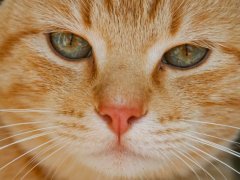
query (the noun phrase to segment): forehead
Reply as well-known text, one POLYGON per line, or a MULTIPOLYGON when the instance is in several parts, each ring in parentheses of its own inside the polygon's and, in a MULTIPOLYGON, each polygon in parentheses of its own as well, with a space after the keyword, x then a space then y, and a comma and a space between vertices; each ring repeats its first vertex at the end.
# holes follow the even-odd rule
MULTIPOLYGON (((219 18, 217 17, 222 17, 221 14, 226 15, 229 11, 232 12, 239 3, 231 0, 224 1, 216 0, 208 0, 210 1, 200 0, 195 1, 187 0, 167 0, 169 1, 161 0, 45 0, 41 2, 34 0, 31 3, 42 5, 41 9, 44 10, 48 9, 51 14, 61 12, 61 16, 68 16, 68 18, 74 17, 79 15, 83 18, 84 25, 90 28, 104 28, 106 29, 110 26, 123 32, 123 27, 129 31, 152 31, 152 26, 157 27, 162 31, 167 28, 170 34, 175 34, 184 21, 187 21, 186 16, 187 16, 196 23, 208 19, 209 22, 212 17, 219 18)), ((39 8, 39 5, 34 7, 39 8)), ((40 16, 45 15, 41 13, 40 16)), ((29 5, 30 2, 26 1, 29 5)))
POLYGON ((97 33, 107 41, 110 45, 124 48, 126 44, 134 44, 134 47, 140 47, 144 44, 152 42, 156 40, 160 41, 165 39, 169 39, 177 37, 191 41, 206 40, 216 42, 226 41, 226 36, 231 36, 236 37, 236 34, 232 34, 234 26, 239 23, 239 11, 240 1, 232 0, 227 0, 223 1, 219 0, 199 0, 195 1, 189 0, 105 0, 46 0, 40 1, 36 0, 30 1, 25 0, 26 4, 34 3, 31 8, 36 16, 36 21, 41 21, 42 28, 47 23, 52 27, 63 28, 77 33, 83 29, 97 33), (223 35, 218 37, 218 33, 223 35), (222 31, 224 28, 224 34, 222 31))

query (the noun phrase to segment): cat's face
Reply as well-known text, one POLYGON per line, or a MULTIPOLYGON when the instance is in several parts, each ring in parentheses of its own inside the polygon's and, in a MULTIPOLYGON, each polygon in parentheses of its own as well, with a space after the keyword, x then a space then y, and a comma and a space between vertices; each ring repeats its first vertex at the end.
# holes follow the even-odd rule
MULTIPOLYGON (((47 112, 15 113, 2 113, 1 118, 4 123, 41 122, 27 126, 28 129, 47 128, 40 132, 52 133, 34 141, 23 143, 24 147, 28 149, 52 139, 58 144, 57 148, 66 145, 54 156, 74 159, 75 163, 81 163, 106 175, 131 177, 153 175, 167 177, 171 174, 184 174, 192 170, 187 165, 193 163, 185 157, 191 157, 200 164, 208 163, 201 156, 212 159, 202 152, 215 156, 219 150, 208 145, 209 141, 222 145, 227 145, 226 141, 210 137, 211 136, 233 140, 238 130, 228 126, 240 126, 239 116, 240 100, 240 16, 239 12, 240 2, 235 0, 221 1, 187 1, 159 1, 155 0, 147 1, 130 0, 116 1, 104 0, 100 1, 72 0, 37 0, 27 1, 7 0, 3 3, 0 20, 7 23, 0 23, 0 109, 47 109, 47 112), (56 53, 49 40, 50 32, 71 32, 87 40, 92 47, 93 55, 82 60, 73 61, 67 60, 56 53), (163 56, 166 52, 175 47, 184 44, 192 44, 209 49, 204 59, 197 65, 182 69, 173 67, 164 63, 163 56)), ((50 169, 56 166, 56 162, 45 160, 49 165, 50 169)), ((12 127, 12 131, 19 131, 22 127, 12 127)))

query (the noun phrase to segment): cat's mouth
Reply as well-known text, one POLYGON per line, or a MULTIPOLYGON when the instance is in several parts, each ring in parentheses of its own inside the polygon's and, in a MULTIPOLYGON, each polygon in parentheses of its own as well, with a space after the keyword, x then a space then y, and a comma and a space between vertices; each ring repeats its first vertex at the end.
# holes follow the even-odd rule
MULTIPOLYGON (((115 159, 122 160, 123 160, 128 157, 136 158, 139 159, 143 158, 144 159, 143 155, 136 152, 132 150, 126 145, 122 143, 123 144, 119 144, 117 143, 113 145, 104 150, 99 151, 101 152, 94 153, 91 155, 98 157, 106 157, 110 156, 115 159)), ((145 157, 146 159, 146 156, 145 157)))

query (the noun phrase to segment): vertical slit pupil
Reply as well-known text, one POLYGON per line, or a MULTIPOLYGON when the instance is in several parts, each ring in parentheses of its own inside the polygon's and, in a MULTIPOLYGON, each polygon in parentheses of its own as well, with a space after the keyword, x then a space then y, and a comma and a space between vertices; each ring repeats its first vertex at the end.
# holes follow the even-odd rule
POLYGON ((185 47, 186 56, 188 56, 189 52, 188 54, 188 45, 183 46, 185 47))
POLYGON ((72 46, 73 40, 73 34, 71 34, 70 37, 70 46, 72 46))

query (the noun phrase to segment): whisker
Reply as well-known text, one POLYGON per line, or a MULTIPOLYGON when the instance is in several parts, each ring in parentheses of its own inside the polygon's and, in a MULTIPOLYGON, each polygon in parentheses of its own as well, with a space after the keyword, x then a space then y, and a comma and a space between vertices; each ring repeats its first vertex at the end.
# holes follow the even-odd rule
POLYGON ((193 140, 209 146, 220 150, 230 154, 239 158, 240 158, 240 153, 237 152, 233 150, 223 146, 209 141, 204 139, 192 136, 188 134, 184 134, 187 136, 191 137, 193 140))
POLYGON ((210 135, 208 134, 202 133, 191 131, 186 131, 188 132, 196 134, 203 135, 209 137, 210 137, 221 140, 235 144, 236 144, 240 145, 240 143, 238 142, 233 141, 226 139, 217 137, 217 136, 210 135))
MULTIPOLYGON (((53 180, 55 176, 57 173, 57 172, 62 166, 71 154, 66 155, 68 156, 64 155, 66 156, 62 159, 60 159, 62 160, 58 162, 58 165, 54 171, 51 176, 51 178, 50 180, 53 180)), ((50 179, 48 177, 50 177, 50 175, 47 176, 47 179, 50 179)))
MULTIPOLYGON (((22 169, 21 168, 15 176, 14 179, 16 179, 26 168, 38 158, 43 155, 50 150, 62 144, 62 142, 59 142, 59 143, 51 145, 42 150, 37 154, 32 157, 25 165, 22 169)), ((54 138, 55 141, 57 138, 54 138)))
POLYGON ((1 139, 0 138, 0 142, 4 141, 8 139, 12 139, 11 138, 23 135, 35 132, 43 130, 51 129, 56 127, 60 127, 58 126, 50 126, 52 127, 42 128, 38 129, 25 132, 22 132, 8 137, 1 139))
MULTIPOLYGON (((58 170, 65 162, 71 155, 70 153, 67 155, 65 155, 65 159, 64 157, 60 162, 59 160, 59 164, 55 169, 53 173, 52 172, 51 180, 53 180, 58 170)), ((65 152, 65 154, 66 154, 66 153, 65 152)))
POLYGON ((42 133, 28 137, 14 142, 0 147, 0 151, 1 150, 5 149, 13 145, 23 142, 34 139, 36 139, 36 138, 48 135, 52 133, 53 133, 55 132, 51 132, 49 133, 42 133))
POLYGON ((23 157, 32 152, 42 147, 42 146, 46 146, 45 145, 50 143, 54 140, 56 139, 51 139, 53 140, 50 140, 34 148, 19 156, 11 161, 5 165, 1 167, 0 166, 0 171, 1 171, 18 160, 23 157))
MULTIPOLYGON (((0 129, 12 127, 17 126, 27 125, 38 124, 45 124, 48 122, 44 122, 41 121, 37 122, 26 122, 20 123, 12 124, 1 126, 0 125, 0 129)), ((48 124, 50 124, 49 122, 48 124)))
POLYGON ((66 143, 66 144, 62 146, 56 150, 51 153, 40 161, 34 166, 26 173, 25 173, 21 179, 19 180, 22 180, 35 168, 44 161, 46 160, 57 153, 58 152, 60 151, 68 145, 71 143, 66 143))
MULTIPOLYGON (((163 153, 160 154, 165 157, 163 158, 167 160, 165 161, 169 161, 175 168, 178 168, 171 158, 170 158, 166 155, 163 153)), ((161 152, 161 151, 160 150, 160 152, 161 152)))
POLYGON ((188 120, 180 120, 182 121, 196 123, 204 124, 213 125, 217 126, 230 128, 240 130, 240 128, 238 127, 236 127, 228 125, 216 123, 202 121, 198 121, 188 120))
POLYGON ((219 162, 229 168, 233 171, 240 175, 240 172, 235 169, 226 163, 213 156, 206 152, 196 147, 195 146, 188 143, 185 143, 186 145, 199 151, 213 159, 219 162))
POLYGON ((53 110, 41 109, 0 109, 0 112, 9 113, 50 113, 54 112, 53 110))
MULTIPOLYGON (((16 133, 18 133, 25 132, 33 129, 30 128, 25 129, 16 131, 16 133)), ((11 134, 10 132, 6 132, 4 133, 0 133, 0 136, 3 136, 11 134)))
POLYGON ((188 153, 187 154, 179 150, 175 151, 179 153, 186 158, 197 166, 201 169, 203 170, 203 172, 207 174, 211 179, 215 180, 215 178, 205 169, 198 163, 195 161, 194 162, 194 158, 188 153), (191 157, 188 157, 189 156, 191 157))
POLYGON ((172 153, 172 154, 185 164, 190 170, 194 173, 198 180, 201 180, 199 176, 195 170, 185 161, 182 157, 175 153, 177 152, 175 151, 173 152, 172 153))
POLYGON ((193 152, 197 155, 203 159, 209 163, 207 164, 210 164, 217 170, 220 175, 222 175, 225 180, 227 180, 226 176, 219 170, 220 169, 216 167, 211 161, 204 157, 205 156, 199 155, 201 154, 193 150, 184 143, 184 147, 188 149, 189 149, 190 152, 193 152))

